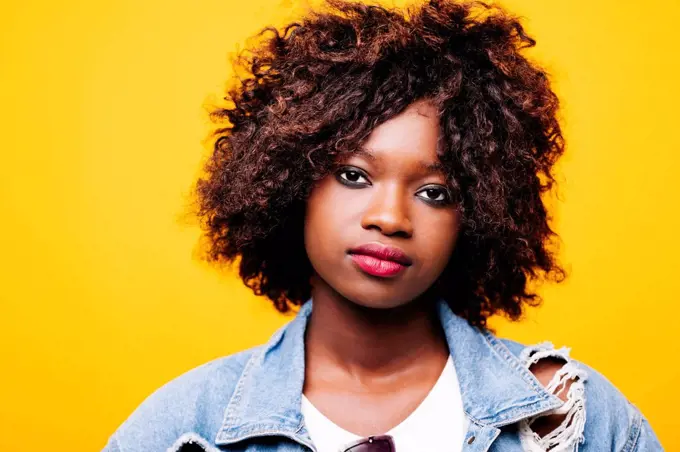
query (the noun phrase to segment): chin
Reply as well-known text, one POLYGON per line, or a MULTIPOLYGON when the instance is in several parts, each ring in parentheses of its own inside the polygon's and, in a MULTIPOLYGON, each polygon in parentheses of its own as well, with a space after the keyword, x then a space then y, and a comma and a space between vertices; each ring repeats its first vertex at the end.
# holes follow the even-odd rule
POLYGON ((354 304, 364 308, 373 309, 381 309, 385 310, 397 308, 407 305, 414 299, 417 298, 417 294, 413 296, 405 296, 404 291, 396 288, 377 290, 374 288, 368 287, 364 284, 357 284, 350 290, 345 293, 338 291, 348 300, 354 304))

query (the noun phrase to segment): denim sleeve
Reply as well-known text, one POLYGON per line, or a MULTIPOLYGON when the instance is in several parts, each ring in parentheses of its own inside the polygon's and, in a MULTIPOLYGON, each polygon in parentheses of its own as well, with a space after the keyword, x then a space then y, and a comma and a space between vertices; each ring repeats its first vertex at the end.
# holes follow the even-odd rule
POLYGON ((114 435, 111 435, 108 442, 102 451, 103 452, 123 452, 121 448, 120 447, 116 434, 112 434, 114 435))
MULTIPOLYGON (((635 429, 630 434, 636 437, 631 439, 636 442, 631 450, 637 452, 651 452, 664 451, 657 437, 648 421, 642 413, 636 408, 636 410, 640 420, 639 428, 636 434, 635 429)), ((627 448, 623 450, 628 450, 627 448)))

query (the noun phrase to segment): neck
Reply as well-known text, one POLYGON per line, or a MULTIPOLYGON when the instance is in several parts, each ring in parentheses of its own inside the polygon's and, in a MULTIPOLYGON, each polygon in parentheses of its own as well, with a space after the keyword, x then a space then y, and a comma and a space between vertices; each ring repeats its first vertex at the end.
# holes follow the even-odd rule
POLYGON ((352 374, 376 375, 393 373, 421 364, 430 363, 434 360, 440 362, 448 357, 449 351, 435 308, 434 300, 417 299, 401 307, 386 309, 374 309, 360 306, 331 290, 325 290, 317 285, 312 292, 314 306, 309 321, 306 332, 306 352, 308 364, 327 366, 331 365, 352 374))

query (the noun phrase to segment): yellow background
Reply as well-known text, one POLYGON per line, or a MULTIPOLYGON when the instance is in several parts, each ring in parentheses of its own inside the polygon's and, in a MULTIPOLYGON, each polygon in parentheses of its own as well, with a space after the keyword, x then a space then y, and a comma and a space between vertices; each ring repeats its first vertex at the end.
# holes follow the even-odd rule
MULTIPOLYGON (((287 319, 250 294, 234 277, 219 273, 192 257, 199 230, 179 220, 204 151, 201 141, 208 131, 203 105, 210 96, 219 96, 228 72, 228 55, 264 24, 282 24, 299 12, 300 5, 283 0, 116 1, 106 2, 28 0, 4 4, 0 18, 0 189, 2 217, 0 224, 0 367, 0 450, 100 451, 108 436, 149 393, 175 376, 206 361, 260 343, 287 319)), ((680 4, 676 1, 512 0, 505 4, 526 18, 526 26, 540 43, 532 53, 552 72, 563 108, 569 151, 562 163, 562 202, 558 203, 557 228, 564 240, 563 259, 572 275, 565 285, 543 289, 546 303, 519 325, 496 321, 500 335, 531 343, 546 340, 573 347, 573 355, 601 371, 644 411, 668 450, 680 450, 679 416, 680 342, 678 335, 678 171, 680 167, 678 59, 680 4)))

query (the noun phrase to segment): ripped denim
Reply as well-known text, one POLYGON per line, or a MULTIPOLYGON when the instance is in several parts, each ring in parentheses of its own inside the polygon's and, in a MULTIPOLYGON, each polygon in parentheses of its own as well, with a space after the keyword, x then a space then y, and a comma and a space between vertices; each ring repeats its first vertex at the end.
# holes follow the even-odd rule
POLYGON ((522 420, 519 424, 519 433, 525 452, 541 452, 545 451, 558 452, 576 451, 579 444, 585 442, 584 433, 586 414, 585 382, 588 376, 586 371, 576 362, 569 358, 570 350, 567 346, 556 350, 551 342, 545 342, 534 346, 528 347, 521 353, 520 358, 528 369, 533 365, 546 358, 555 358, 564 362, 563 366, 554 376, 546 387, 551 394, 560 395, 564 390, 568 382, 573 381, 567 393, 567 400, 563 406, 554 409, 522 420), (550 433, 542 438, 530 428, 537 419, 550 415, 564 415, 565 417, 561 424, 550 433))

